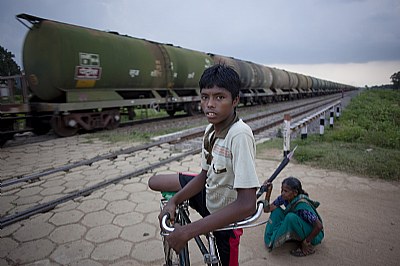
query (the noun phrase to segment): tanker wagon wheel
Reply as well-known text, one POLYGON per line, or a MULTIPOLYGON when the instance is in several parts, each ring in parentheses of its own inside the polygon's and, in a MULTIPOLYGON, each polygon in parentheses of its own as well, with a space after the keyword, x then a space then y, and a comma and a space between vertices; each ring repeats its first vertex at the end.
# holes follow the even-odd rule
POLYGON ((198 114, 201 112, 201 107, 199 102, 192 102, 190 103, 186 103, 184 107, 186 113, 191 116, 198 114))
POLYGON ((9 140, 13 139, 13 137, 14 133, 0 133, 0 148, 9 140))
POLYGON ((107 109, 109 110, 105 110, 103 114, 104 115, 103 119, 108 121, 105 127, 108 130, 112 130, 118 128, 120 123, 120 114, 119 109, 107 109))
POLYGON ((59 136, 63 137, 67 137, 75 135, 78 132, 79 128, 77 127, 71 127, 65 124, 64 120, 61 116, 57 115, 58 116, 53 116, 51 120, 51 125, 55 133, 59 136))
POLYGON ((115 129, 119 127, 120 122, 115 120, 113 120, 109 122, 106 127, 107 130, 111 130, 115 129))

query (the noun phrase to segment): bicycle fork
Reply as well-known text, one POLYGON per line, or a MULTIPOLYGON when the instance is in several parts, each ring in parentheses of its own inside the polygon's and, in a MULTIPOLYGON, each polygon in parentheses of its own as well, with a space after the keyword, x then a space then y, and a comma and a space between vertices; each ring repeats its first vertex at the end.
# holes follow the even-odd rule
POLYGON ((204 262, 207 264, 218 265, 219 261, 217 254, 215 239, 215 237, 213 233, 211 232, 207 234, 207 235, 209 246, 209 253, 204 254, 204 262))
MULTIPOLYGON (((210 232, 206 234, 206 237, 208 241, 209 247, 207 251, 207 249, 199 236, 195 236, 195 241, 201 252, 203 254, 204 262, 205 263, 209 265, 219 265, 219 259, 218 252, 216 244, 215 235, 211 232, 210 232)), ((191 223, 190 219, 186 213, 187 212, 182 212, 181 215, 183 219, 187 224, 191 223)))

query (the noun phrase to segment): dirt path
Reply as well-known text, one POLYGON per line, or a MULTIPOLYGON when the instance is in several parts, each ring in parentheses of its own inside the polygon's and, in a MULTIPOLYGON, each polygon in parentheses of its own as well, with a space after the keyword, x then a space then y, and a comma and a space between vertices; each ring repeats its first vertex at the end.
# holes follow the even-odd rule
MULTIPOLYGON (((399 265, 400 255, 400 182, 390 182, 348 175, 342 173, 308 167, 291 163, 274 182, 274 188, 271 200, 279 194, 281 181, 286 177, 291 175, 297 177, 302 181, 303 187, 309 194, 311 198, 322 203, 318 209, 324 223, 325 237, 321 245, 317 246, 315 255, 297 258, 290 255, 289 251, 295 247, 295 243, 289 243, 269 253, 263 243, 264 226, 246 230, 241 242, 241 265, 290 265, 296 263, 296 265, 399 265)), ((277 165, 279 161, 259 160, 257 169, 264 168, 267 173, 277 165)))

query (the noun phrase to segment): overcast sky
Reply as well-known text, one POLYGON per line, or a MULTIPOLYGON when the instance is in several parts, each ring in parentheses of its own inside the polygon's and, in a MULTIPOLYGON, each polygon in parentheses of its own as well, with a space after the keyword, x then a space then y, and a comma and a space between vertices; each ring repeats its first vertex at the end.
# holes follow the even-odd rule
POLYGON ((18 64, 22 66, 22 49, 24 38, 28 29, 15 19, 15 15, 25 13, 49 19, 106 31, 114 31, 131 36, 164 43, 169 43, 186 48, 228 56, 263 64, 355 86, 388 84, 392 74, 400 70, 400 0, 256 0, 89 0, 0 0, 0 45, 13 53, 18 64))

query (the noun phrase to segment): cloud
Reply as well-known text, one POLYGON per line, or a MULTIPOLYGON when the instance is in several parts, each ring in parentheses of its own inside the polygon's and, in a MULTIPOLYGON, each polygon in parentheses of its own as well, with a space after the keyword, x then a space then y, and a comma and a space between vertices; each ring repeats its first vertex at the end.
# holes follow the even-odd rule
POLYGON ((101 30, 109 30, 135 37, 165 43, 171 43, 185 48, 229 56, 258 63, 294 65, 334 65, 342 64, 359 68, 363 62, 367 68, 372 62, 393 61, 400 60, 400 2, 396 0, 314 0, 292 1, 260 0, 245 1, 239 0, 205 0, 201 1, 157 0, 142 1, 138 0, 71 0, 67 1, 57 0, 3 0, 0 12, 0 45, 14 53, 19 64, 22 62, 22 45, 27 29, 15 20, 15 14, 26 13, 58 21, 101 30))

